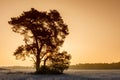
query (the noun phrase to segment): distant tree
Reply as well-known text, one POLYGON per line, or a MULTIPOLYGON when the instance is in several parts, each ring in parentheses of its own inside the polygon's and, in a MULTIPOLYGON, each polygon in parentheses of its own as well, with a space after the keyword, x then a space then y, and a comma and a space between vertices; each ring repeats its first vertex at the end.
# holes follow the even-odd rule
MULTIPOLYGON (((23 12, 20 16, 11 18, 11 19, 8 23, 12 25, 13 25, 12 30, 16 33, 18 33, 24 36, 24 39, 25 45, 22 45, 18 47, 14 53, 17 59, 21 59, 25 60, 26 56, 31 57, 32 57, 33 60, 35 64, 36 69, 36 73, 40 73, 41 69, 42 62, 43 62, 45 67, 46 65, 46 61, 49 59, 50 62, 50 57, 51 56, 49 55, 56 57, 54 58, 51 57, 51 59, 54 59, 59 58, 60 62, 61 63, 62 58, 60 58, 58 57, 62 57, 66 60, 64 57, 66 56, 67 58, 67 54, 65 52, 65 56, 63 53, 62 56, 57 56, 55 55, 59 55, 59 49, 62 45, 67 35, 69 34, 67 25, 64 23, 62 18, 57 10, 50 10, 50 12, 40 12, 33 8, 32 7, 30 11, 23 12)), ((51 60, 54 64, 56 61, 51 60)), ((64 60, 63 62, 65 62, 64 60)), ((52 65, 54 65, 53 63, 52 65)), ((64 65, 63 63, 62 65, 64 65)))

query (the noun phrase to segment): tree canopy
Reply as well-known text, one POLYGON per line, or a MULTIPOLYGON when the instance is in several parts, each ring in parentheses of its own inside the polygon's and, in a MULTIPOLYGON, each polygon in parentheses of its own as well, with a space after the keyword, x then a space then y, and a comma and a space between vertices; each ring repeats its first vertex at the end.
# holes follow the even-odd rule
MULTIPOLYGON (((21 59, 25 60, 26 56, 30 57, 31 56, 35 64, 36 68, 36 72, 40 74, 42 62, 44 62, 44 69, 46 65, 46 61, 49 60, 48 62, 50 63, 50 60, 53 64, 54 63, 56 62, 54 61, 56 57, 54 59, 49 57, 51 56, 53 57, 60 54, 60 48, 64 42, 64 41, 66 37, 69 33, 68 27, 64 22, 62 18, 57 10, 50 10, 49 12, 45 11, 39 11, 33 8, 30 9, 32 10, 23 12, 20 16, 11 18, 11 19, 8 23, 12 25, 13 26, 12 29, 15 33, 18 33, 24 36, 24 40, 25 44, 18 47, 14 53, 17 59, 21 59)), ((67 62, 63 64, 66 65, 66 69, 69 65, 70 55, 66 54, 68 53, 66 51, 65 54, 62 54, 62 56, 66 61, 67 62), (63 57, 66 56, 65 58, 63 57)), ((61 62, 62 58, 58 63, 57 66, 61 62)), ((60 59, 59 57, 61 56, 58 56, 59 60, 60 59)), ((61 52, 63 53, 65 52, 61 52)), ((53 65, 52 63, 51 65, 53 65)))

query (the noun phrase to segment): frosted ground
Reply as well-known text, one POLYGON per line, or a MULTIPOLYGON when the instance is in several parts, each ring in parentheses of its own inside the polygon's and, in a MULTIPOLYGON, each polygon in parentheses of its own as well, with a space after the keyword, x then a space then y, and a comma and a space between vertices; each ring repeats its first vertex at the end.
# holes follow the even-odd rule
POLYGON ((60 75, 37 75, 31 74, 29 73, 35 71, 32 69, 17 69, 13 68, 15 69, 11 68, 13 69, 6 69, 8 70, 1 69, 0 72, 0 80, 120 80, 120 70, 72 70, 70 69, 64 72, 64 74, 60 75))

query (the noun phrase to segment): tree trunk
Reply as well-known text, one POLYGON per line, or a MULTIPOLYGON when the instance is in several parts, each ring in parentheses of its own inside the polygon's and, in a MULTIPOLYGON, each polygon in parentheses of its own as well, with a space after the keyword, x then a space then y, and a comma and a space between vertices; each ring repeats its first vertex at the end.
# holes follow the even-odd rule
POLYGON ((44 68, 46 65, 47 57, 44 61, 44 68))
POLYGON ((43 67, 44 66, 43 72, 46 73, 46 67, 47 69, 46 63, 48 59, 48 56, 44 61, 43 67))
MULTIPOLYGON (((37 44, 37 49, 36 62, 36 73, 38 73, 39 75, 40 71, 40 64, 41 60, 40 59, 40 55, 43 45, 42 43, 40 48, 39 50, 38 43, 37 44)), ((37 41, 36 40, 36 42, 37 42, 37 41)))
POLYGON ((36 73, 40 73, 40 56, 41 55, 37 54, 36 59, 36 73))

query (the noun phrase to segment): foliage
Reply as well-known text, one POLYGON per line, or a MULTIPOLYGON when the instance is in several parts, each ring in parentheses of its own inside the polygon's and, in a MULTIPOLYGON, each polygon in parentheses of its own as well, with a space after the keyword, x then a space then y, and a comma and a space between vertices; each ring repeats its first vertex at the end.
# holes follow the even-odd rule
POLYGON ((59 49, 62 45, 67 35, 69 34, 67 25, 64 23, 62 18, 57 10, 50 10, 50 12, 45 12, 47 11, 42 12, 42 11, 40 12, 33 8, 32 7, 30 11, 23 12, 20 16, 11 18, 11 19, 8 23, 12 25, 13 25, 12 30, 16 33, 18 33, 24 36, 24 39, 25 45, 22 45, 18 47, 14 53, 14 54, 18 60, 19 59, 25 60, 26 56, 31 57, 32 57, 33 60, 35 64, 36 68, 36 72, 40 73, 40 67, 42 62, 44 62, 45 63, 44 66, 46 66, 46 61, 48 56, 47 54, 51 54, 53 56, 52 54, 60 52, 59 51, 59 49))
POLYGON ((71 57, 69 54, 68 55, 66 51, 61 52, 63 53, 54 54, 54 56, 52 56, 50 60, 51 60, 52 64, 50 65, 51 69, 60 73, 63 73, 63 70, 68 69, 69 65, 70 62, 68 61, 72 58, 71 57))
POLYGON ((42 65, 40 68, 40 73, 45 74, 50 74, 48 73, 55 74, 62 74, 64 70, 69 68, 71 56, 69 53, 68 55, 66 51, 61 52, 63 53, 57 53, 49 54, 47 58, 46 57, 46 62, 49 64, 45 65, 42 65))

